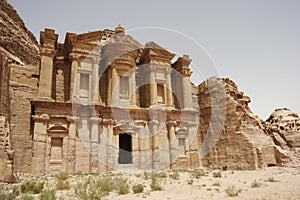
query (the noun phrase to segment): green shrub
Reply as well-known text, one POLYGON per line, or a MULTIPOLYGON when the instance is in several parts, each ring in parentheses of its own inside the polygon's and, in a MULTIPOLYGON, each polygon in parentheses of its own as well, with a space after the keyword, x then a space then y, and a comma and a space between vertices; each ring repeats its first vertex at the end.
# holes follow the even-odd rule
POLYGON ((10 190, 5 190, 0 188, 0 200, 13 200, 17 197, 14 195, 15 194, 8 191, 10 190))
POLYGON ((133 185, 132 188, 133 192, 136 193, 142 193, 144 190, 144 186, 141 184, 135 184, 137 185, 133 185))
POLYGON ((129 184, 127 183, 127 179, 118 177, 114 179, 114 184, 113 182, 114 187, 118 192, 118 194, 125 194, 129 193, 129 184))
POLYGON ((213 172, 213 178, 221 178, 222 176, 221 172, 213 172))
POLYGON ((44 186, 44 182, 37 182, 33 181, 30 181, 23 183, 20 187, 21 192, 24 193, 30 193, 37 194, 41 192, 44 186))
POLYGON ((178 171, 176 170, 175 172, 174 170, 172 174, 170 174, 170 177, 175 180, 179 180, 179 178, 180 176, 178 171))
POLYGON ((206 176, 206 172, 205 171, 201 169, 202 170, 197 170, 197 169, 193 171, 192 174, 193 178, 199 179, 203 176, 206 176))
POLYGON ((189 179, 187 183, 189 185, 193 185, 194 182, 193 179, 189 179))
POLYGON ((70 185, 69 181, 65 180, 65 181, 61 179, 59 179, 56 185, 56 189, 59 190, 66 190, 70 189, 70 185))
POLYGON ((14 185, 13 190, 12 192, 14 196, 19 196, 20 195, 20 191, 19 186, 15 186, 14 185))
POLYGON ((150 173, 146 172, 144 172, 143 175, 144 179, 147 180, 150 178, 150 173))
POLYGON ((96 185, 97 183, 97 187, 105 194, 103 195, 108 195, 110 191, 111 192, 113 188, 113 185, 112 178, 108 176, 104 177, 102 177, 98 179, 96 185))
POLYGON ((68 173, 64 172, 62 172, 58 174, 57 173, 56 178, 59 180, 67 180, 69 177, 68 173))
POLYGON ((276 178, 273 177, 269 177, 267 180, 267 182, 277 182, 279 181, 274 179, 276 178))
POLYGON ((83 200, 89 199, 90 200, 98 200, 107 195, 107 192, 103 192, 100 188, 99 184, 97 180, 91 180, 90 178, 81 183, 78 183, 74 188, 76 197, 83 200))
POLYGON ((153 191, 158 191, 162 190, 162 188, 160 184, 158 183, 157 176, 155 173, 152 173, 151 178, 151 182, 150 186, 153 191))
POLYGON ((22 196, 21 200, 34 200, 35 198, 33 196, 26 194, 22 196))
POLYGON ((240 189, 236 189, 234 185, 232 185, 230 186, 225 189, 225 193, 229 196, 231 197, 235 197, 239 195, 238 194, 242 191, 240 189))
POLYGON ((262 184, 259 182, 255 180, 251 183, 251 188, 257 188, 261 186, 262 184))
POLYGON ((157 175, 159 178, 167 178, 168 176, 169 175, 165 172, 161 171, 162 172, 158 172, 157 175))
POLYGON ((45 190, 47 191, 43 191, 40 196, 40 200, 56 200, 55 193, 56 195, 56 191, 54 190, 45 190))
POLYGON ((213 183, 212 185, 218 187, 222 186, 219 184, 221 183, 215 182, 217 183, 213 183))
POLYGON ((138 173, 139 174, 135 174, 136 178, 141 178, 142 174, 138 173))

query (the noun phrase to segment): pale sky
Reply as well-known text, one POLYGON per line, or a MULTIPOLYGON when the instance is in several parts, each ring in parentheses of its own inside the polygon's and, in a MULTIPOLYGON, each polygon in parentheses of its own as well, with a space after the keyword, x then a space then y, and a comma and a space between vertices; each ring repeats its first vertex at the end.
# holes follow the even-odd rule
POLYGON ((252 111, 263 119, 267 118, 276 108, 287 107, 300 114, 300 94, 299 90, 300 82, 300 0, 211 0, 203 1, 199 0, 189 1, 153 0, 149 1, 133 0, 122 1, 76 0, 8 0, 17 10, 27 26, 39 40, 39 32, 47 27, 55 29, 60 36, 59 40, 64 42, 65 32, 81 33, 108 28, 113 30, 119 23, 134 37, 143 44, 149 41, 154 41, 180 56, 188 53, 193 60, 191 67, 193 71, 192 81, 197 84, 210 76, 227 77, 232 79, 246 95, 250 96, 252 101, 250 105, 252 111))

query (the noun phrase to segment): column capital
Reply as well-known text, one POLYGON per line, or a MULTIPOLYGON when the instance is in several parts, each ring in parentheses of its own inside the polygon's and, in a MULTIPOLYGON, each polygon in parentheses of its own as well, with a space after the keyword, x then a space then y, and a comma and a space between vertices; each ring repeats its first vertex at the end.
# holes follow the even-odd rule
POLYGON ((178 124, 177 121, 169 121, 166 123, 168 127, 175 126, 178 124))
POLYGON ((157 120, 152 120, 148 122, 150 123, 149 124, 150 126, 159 125, 159 121, 157 120))
POLYGON ((102 118, 95 117, 91 117, 90 120, 91 123, 94 124, 100 124, 102 122, 102 118))
POLYGON ((116 124, 115 120, 111 119, 102 119, 102 124, 107 125, 115 125, 116 124))
POLYGON ((70 53, 69 57, 70 61, 79 61, 80 57, 80 55, 74 53, 70 53))
POLYGON ((73 116, 67 116, 66 119, 69 123, 74 123, 78 121, 79 119, 79 117, 73 116))
POLYGON ((46 57, 54 58, 56 54, 56 50, 54 49, 53 49, 42 47, 40 51, 42 57, 43 56, 48 56, 46 57))
POLYGON ((32 119, 36 122, 44 122, 44 123, 49 121, 50 120, 50 116, 47 114, 44 114, 40 115, 32 115, 32 119))

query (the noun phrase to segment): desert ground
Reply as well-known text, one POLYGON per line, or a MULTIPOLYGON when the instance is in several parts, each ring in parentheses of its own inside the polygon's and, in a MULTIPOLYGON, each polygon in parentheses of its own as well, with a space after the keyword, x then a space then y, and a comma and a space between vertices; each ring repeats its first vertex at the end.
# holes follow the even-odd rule
POLYGON ((153 200, 183 200, 216 199, 249 199, 253 200, 286 199, 293 200, 300 199, 300 167, 290 166, 288 167, 271 167, 254 171, 220 171, 203 168, 199 169, 187 170, 147 171, 129 171, 127 170, 104 174, 82 174, 70 175, 63 173, 55 176, 33 177, 17 177, 17 183, 13 184, 2 185, 0 200, 5 199, 70 199, 92 199, 115 200, 136 200, 140 199, 153 200), (37 186, 27 186, 31 184, 37 186))

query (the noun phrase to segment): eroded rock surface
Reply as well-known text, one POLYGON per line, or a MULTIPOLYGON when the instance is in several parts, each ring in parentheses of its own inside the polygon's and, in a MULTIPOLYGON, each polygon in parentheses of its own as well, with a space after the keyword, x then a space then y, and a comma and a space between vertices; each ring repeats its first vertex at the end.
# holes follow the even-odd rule
POLYGON ((39 53, 38 44, 35 38, 31 32, 27 29, 23 21, 20 17, 15 9, 5 0, 0 0, 0 52, 4 52, 8 57, 22 64, 39 64, 39 53))
POLYGON ((209 146, 213 146, 208 155, 203 154, 203 166, 217 168, 246 169, 253 169, 280 164, 277 157, 284 158, 288 157, 282 149, 277 147, 265 130, 264 123, 260 118, 253 114, 248 106, 250 102, 250 98, 239 91, 237 85, 229 79, 212 78, 199 85, 200 124, 200 131, 199 138, 203 143, 203 148, 209 148, 209 146))
POLYGON ((9 70, 7 57, 0 54, 0 81, 1 79, 0 86, 0 141, 0 181, 7 182, 13 182, 14 180, 13 169, 14 171, 14 153, 12 150, 10 140, 10 132, 9 127, 10 111, 9 107, 10 103, 9 86, 9 76, 10 72, 9 70))
POLYGON ((286 108, 281 108, 283 109, 276 109, 266 121, 266 124, 276 143, 284 148, 286 148, 286 146, 293 148, 300 148, 300 119, 298 114, 286 108))

